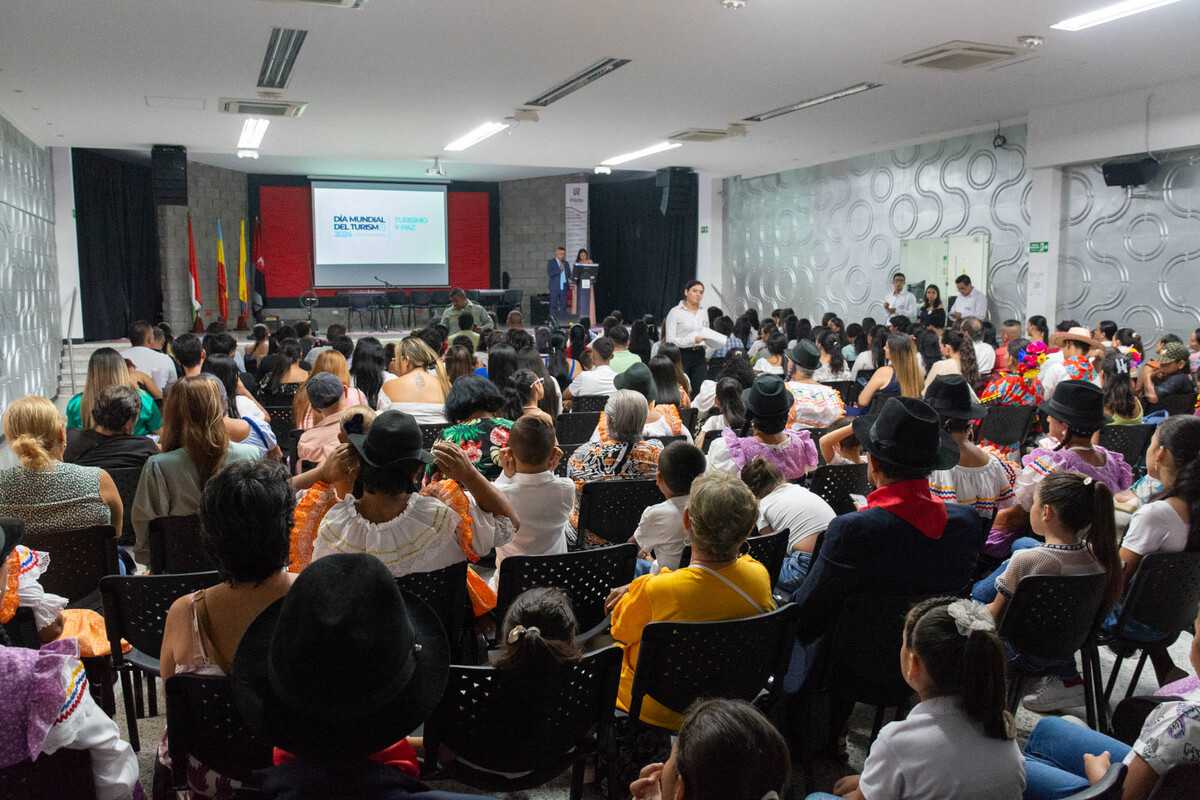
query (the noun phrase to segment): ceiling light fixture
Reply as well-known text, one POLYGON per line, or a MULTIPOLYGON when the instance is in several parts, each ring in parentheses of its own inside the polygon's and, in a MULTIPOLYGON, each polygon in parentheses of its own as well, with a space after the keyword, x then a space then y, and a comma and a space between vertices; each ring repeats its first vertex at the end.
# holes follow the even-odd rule
POLYGON ((1125 0, 1073 17, 1061 21, 1052 25, 1053 29, 1075 32, 1178 2, 1180 0, 1125 0))
POLYGON ((533 99, 526 102, 525 105, 543 108, 583 88, 593 82, 630 63, 629 59, 610 57, 605 57, 564 81, 549 89, 533 99))
POLYGON ((254 149, 239 149, 236 156, 240 159, 259 159, 259 152, 254 149))
POLYGON ((463 136, 451 142, 444 147, 444 151, 456 152, 465 150, 508 128, 511 124, 502 122, 486 122, 463 136))
POLYGON ((446 171, 440 166, 440 157, 434 156, 434 165, 425 170, 425 175, 432 177, 446 177, 446 171))
POLYGON ((740 9, 745 8, 748 4, 748 0, 721 0, 721 5, 727 9, 740 9))
POLYGON ((780 116, 851 96, 880 87, 884 84, 873 82, 863 82, 828 94, 804 100, 765 112, 744 118, 743 122, 761 122, 776 118, 780 116))
POLYGON ((237 145, 238 149, 258 150, 271 120, 263 118, 248 118, 244 123, 237 145))
POLYGON ((636 151, 615 156, 601 162, 601 166, 617 166, 634 160, 681 147, 681 143, 667 141, 663 141, 636 151))
POLYGON ((601 175, 612 175, 612 168, 608 166, 600 165, 595 167, 594 168, 594 174, 601 175))

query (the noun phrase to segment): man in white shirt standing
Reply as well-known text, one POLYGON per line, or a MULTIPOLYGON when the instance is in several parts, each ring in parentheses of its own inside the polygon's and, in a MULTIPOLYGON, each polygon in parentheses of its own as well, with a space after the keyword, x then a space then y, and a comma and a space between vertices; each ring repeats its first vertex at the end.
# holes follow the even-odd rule
POLYGON ((122 357, 132 362, 137 369, 149 375, 155 383, 164 393, 178 379, 174 361, 161 351, 166 341, 161 330, 144 321, 137 321, 131 326, 130 337, 132 346, 121 353, 122 357))
POLYGON ((898 272, 892 277, 892 293, 884 299, 883 304, 888 316, 904 316, 910 319, 916 318, 917 310, 916 297, 906 289, 906 277, 904 273, 898 272))
POLYGON ((593 341, 590 347, 591 353, 592 369, 579 373, 564 393, 563 400, 567 401, 574 397, 596 395, 608 396, 615 392, 614 381, 616 374, 609 364, 614 352, 613 340, 606 336, 603 336, 593 341))
POLYGON ((981 291, 975 290, 968 275, 962 274, 956 278, 955 282, 959 295, 956 299, 950 313, 955 322, 972 316, 982 321, 987 318, 987 296, 981 291))

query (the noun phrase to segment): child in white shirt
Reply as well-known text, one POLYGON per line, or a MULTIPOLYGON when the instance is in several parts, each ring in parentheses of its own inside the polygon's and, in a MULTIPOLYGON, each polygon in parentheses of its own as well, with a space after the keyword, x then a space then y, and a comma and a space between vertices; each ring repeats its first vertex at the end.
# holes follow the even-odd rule
POLYGON ((510 431, 507 446, 500 451, 500 460, 504 473, 496 479, 495 485, 507 499, 522 522, 510 541, 496 548, 496 571, 492 579, 493 586, 497 586, 503 559, 513 555, 536 555, 559 554, 567 552, 566 530, 575 499, 575 485, 570 479, 554 475, 554 470, 563 454, 557 445, 555 429, 541 418, 530 415, 517 420, 510 431))
POLYGON ((637 571, 638 575, 656 573, 663 567, 678 569, 684 547, 690 541, 683 524, 683 515, 687 506, 693 481, 706 471, 706 458, 700 449, 691 444, 680 441, 671 444, 663 450, 659 458, 656 482, 666 501, 646 508, 630 541, 637 543, 642 552, 637 571))

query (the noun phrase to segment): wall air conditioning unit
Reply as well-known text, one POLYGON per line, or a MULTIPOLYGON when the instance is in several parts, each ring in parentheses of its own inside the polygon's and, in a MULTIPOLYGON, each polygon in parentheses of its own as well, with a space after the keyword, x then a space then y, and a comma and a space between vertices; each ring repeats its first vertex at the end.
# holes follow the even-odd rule
POLYGON ((1027 57, 1027 51, 1013 47, 958 40, 954 40, 907 55, 891 63, 901 66, 935 69, 948 72, 961 72, 994 65, 1014 59, 1027 57))
POLYGON ((250 99, 220 98, 219 103, 220 112, 235 114, 242 114, 260 117, 277 117, 292 118, 299 117, 307 107, 307 102, 264 99, 250 99))
POLYGON ((365 4, 367 0, 260 0, 265 2, 284 3, 301 3, 305 4, 323 6, 331 8, 354 9, 359 9, 365 4))

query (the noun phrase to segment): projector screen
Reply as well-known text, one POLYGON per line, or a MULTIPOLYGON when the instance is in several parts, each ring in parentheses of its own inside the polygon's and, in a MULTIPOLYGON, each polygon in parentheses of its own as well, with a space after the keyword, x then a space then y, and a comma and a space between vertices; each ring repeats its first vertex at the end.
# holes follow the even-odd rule
POLYGON ((377 278, 399 286, 446 286, 448 282, 446 186, 436 184, 417 184, 314 181, 312 185, 314 253, 314 285, 318 287, 349 287, 382 286, 377 278))

